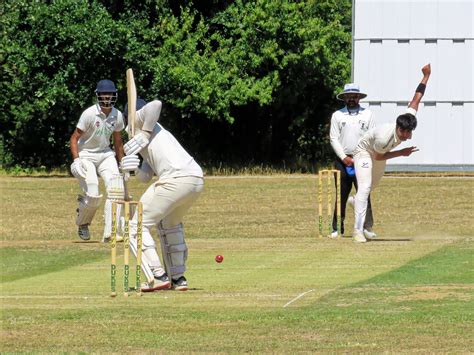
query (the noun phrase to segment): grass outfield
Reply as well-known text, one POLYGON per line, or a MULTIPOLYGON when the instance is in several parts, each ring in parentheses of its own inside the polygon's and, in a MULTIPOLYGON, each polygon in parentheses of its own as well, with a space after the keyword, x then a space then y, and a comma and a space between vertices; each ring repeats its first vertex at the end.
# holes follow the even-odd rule
MULTIPOLYGON (((386 177, 372 197, 379 240, 361 245, 355 244, 348 238, 334 240, 317 238, 317 202, 315 177, 307 175, 282 175, 270 177, 214 177, 206 179, 206 190, 188 215, 185 224, 190 251, 187 276, 192 290, 186 292, 164 291, 137 297, 109 297, 109 247, 98 242, 80 243, 74 227, 75 196, 79 190, 76 181, 70 178, 22 178, 0 177, 1 198, 0 250, 1 300, 1 352, 113 352, 117 353, 186 352, 261 352, 285 353, 308 352, 383 352, 464 353, 474 351, 474 287, 473 258, 474 214, 472 206, 474 187, 474 178, 386 177), (216 254, 224 255, 223 264, 213 261, 216 254)), ((94 242, 98 240, 102 230, 99 213, 92 228, 94 242)), ((146 186, 131 182, 132 193, 138 197, 146 186)), ((347 230, 351 230, 352 210, 348 209, 347 230)))

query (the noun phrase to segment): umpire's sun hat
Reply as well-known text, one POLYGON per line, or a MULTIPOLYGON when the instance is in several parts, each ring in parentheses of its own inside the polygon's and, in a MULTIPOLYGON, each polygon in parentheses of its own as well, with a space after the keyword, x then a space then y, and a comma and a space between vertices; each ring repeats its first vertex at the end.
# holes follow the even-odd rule
POLYGON ((360 99, 366 98, 367 94, 360 92, 359 86, 357 84, 353 83, 348 83, 350 84, 345 84, 343 92, 342 92, 336 96, 337 98, 338 99, 343 101, 345 96, 345 95, 352 94, 350 95, 356 94, 358 95, 360 99))

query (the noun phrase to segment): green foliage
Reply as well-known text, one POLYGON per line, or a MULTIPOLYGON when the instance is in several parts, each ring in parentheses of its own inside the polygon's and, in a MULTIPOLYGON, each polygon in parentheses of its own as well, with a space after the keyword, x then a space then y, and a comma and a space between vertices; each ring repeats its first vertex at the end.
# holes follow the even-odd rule
MULTIPOLYGON (((232 38, 227 38, 220 32, 211 33, 210 26, 193 11, 189 9, 185 9, 179 18, 171 16, 164 19, 160 25, 160 32, 163 37, 163 42, 151 63, 154 73, 153 89, 163 92, 163 99, 181 111, 182 114, 190 116, 194 113, 202 114, 212 120, 224 119, 231 123, 235 120, 231 113, 232 106, 241 106, 253 101, 257 102, 261 105, 266 105, 271 102, 273 88, 279 85, 278 72, 261 72, 256 75, 255 71, 249 66, 248 49, 246 38, 241 40, 241 45, 235 45, 232 38)), ((254 57, 259 58, 255 53, 254 57)))
POLYGON ((98 78, 117 75, 118 71, 114 71, 120 61, 118 57, 121 46, 120 39, 123 35, 123 29, 113 22, 106 9, 97 4, 84 1, 65 0, 65 1, 46 3, 32 3, 28 1, 12 1, 5 3, 6 15, 2 17, 2 27, 6 33, 1 42, 3 75, 2 80, 2 96, 0 103, 1 112, 0 121, 3 131, 4 147, 7 152, 4 160, 6 165, 17 164, 21 166, 54 166, 65 162, 68 153, 66 144, 81 111, 85 104, 92 103, 94 86, 98 78))
POLYGON ((63 166, 69 161, 68 139, 82 111, 94 101, 94 88, 97 81, 106 77, 115 81, 120 91, 119 107, 125 103, 125 68, 134 68, 139 94, 146 99, 160 98, 165 104, 162 120, 202 163, 268 163, 301 167, 313 162, 325 162, 330 157, 327 137, 330 112, 335 109, 334 95, 349 76, 350 34, 350 3, 342 0, 292 2, 282 1, 216 1, 204 2, 180 1, 171 3, 163 1, 67 1, 31 3, 25 0, 2 3, 0 60, 2 67, 0 109, 1 139, 2 145, 0 161, 4 167, 63 166))
POLYGON ((151 91, 175 109, 172 125, 177 121, 184 121, 174 127, 179 132, 185 132, 192 137, 190 145, 206 161, 214 159, 226 162, 266 162, 290 165, 299 170, 310 162, 325 162, 331 154, 327 137, 328 129, 328 118, 335 107, 334 94, 349 76, 350 4, 336 1, 291 3, 262 1, 252 2, 236 1, 207 21, 198 13, 189 8, 183 9, 178 19, 172 15, 163 18, 158 28, 163 40, 157 44, 149 72, 153 72, 151 91), (210 124, 201 118, 225 122, 210 124))

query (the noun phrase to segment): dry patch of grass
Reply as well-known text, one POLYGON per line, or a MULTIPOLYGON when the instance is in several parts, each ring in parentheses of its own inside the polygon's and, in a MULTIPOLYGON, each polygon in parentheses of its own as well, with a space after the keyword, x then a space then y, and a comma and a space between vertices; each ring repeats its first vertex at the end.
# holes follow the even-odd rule
MULTIPOLYGON (((109 298, 109 246, 99 243, 78 243, 74 224, 77 184, 74 179, 14 178, 0 177, 2 211, 0 227, 1 271, 6 275, 18 274, 18 278, 2 279, 0 299, 2 304, 0 352, 95 352, 99 353, 196 352, 270 352, 275 353, 380 352, 466 352, 473 348, 473 304, 472 255, 474 228, 471 204, 474 179, 393 178, 383 179, 380 188, 372 195, 379 241, 360 245, 352 243, 350 238, 331 240, 317 237, 317 211, 316 178, 312 176, 281 176, 267 177, 232 177, 207 179, 205 191, 185 220, 189 254, 187 275, 192 290, 185 293, 167 291, 136 297, 109 298), (214 260, 216 254, 224 254, 224 262, 218 265, 214 260)), ((100 237, 102 229, 99 213, 92 228, 96 242, 100 237)), ((139 196, 145 186, 132 181, 132 194, 139 196)), ((348 227, 353 219, 348 208, 348 227)))
POLYGON ((474 285, 434 285, 430 286, 419 286, 407 288, 404 291, 406 295, 396 297, 395 301, 429 300, 442 300, 448 298, 453 300, 455 299, 465 301, 472 301, 474 297, 474 285))

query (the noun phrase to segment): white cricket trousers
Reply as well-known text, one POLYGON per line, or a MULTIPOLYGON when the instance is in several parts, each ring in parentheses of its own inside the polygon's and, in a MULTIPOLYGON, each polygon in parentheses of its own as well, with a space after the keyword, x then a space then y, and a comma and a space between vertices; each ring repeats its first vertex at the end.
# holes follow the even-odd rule
POLYGON ((191 176, 187 176, 168 179, 164 181, 158 181, 152 184, 145 192, 140 199, 143 206, 143 226, 150 227, 162 223, 163 228, 171 228, 181 223, 184 216, 202 192, 204 187, 204 182, 203 178, 191 176))
MULTIPOLYGON (((186 176, 154 182, 145 192, 140 199, 143 205, 142 236, 143 249, 144 255, 142 267, 149 281, 153 279, 153 272, 160 276, 164 271, 161 262, 156 250, 156 245, 151 233, 152 226, 158 226, 160 222, 163 229, 170 229, 182 223, 183 218, 204 189, 204 181, 202 177, 186 176)), ((137 215, 135 212, 131 225, 131 239, 130 239, 132 250, 137 250, 137 240, 136 236, 137 230, 137 215)))
POLYGON ((82 190, 92 196, 99 196, 99 186, 98 175, 102 177, 106 188, 106 190, 113 175, 120 174, 114 152, 110 150, 102 153, 88 153, 82 152, 78 154, 82 162, 87 168, 86 173, 86 177, 84 178, 77 176, 76 177, 79 181, 82 190))
POLYGON ((368 198, 370 194, 379 183, 384 173, 386 164, 386 160, 377 160, 373 159, 369 152, 364 151, 357 153, 354 157, 354 163, 358 185, 358 189, 355 198, 355 203, 354 207, 355 213, 354 234, 358 233, 362 234, 367 211, 368 198))

